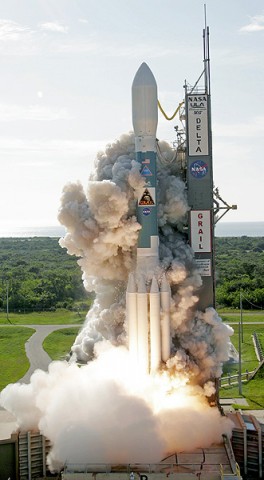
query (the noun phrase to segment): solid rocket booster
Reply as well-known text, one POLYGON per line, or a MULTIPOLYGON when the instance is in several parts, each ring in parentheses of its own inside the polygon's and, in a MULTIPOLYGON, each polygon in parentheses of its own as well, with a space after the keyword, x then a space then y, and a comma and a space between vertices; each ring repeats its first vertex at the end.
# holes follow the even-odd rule
POLYGON ((138 242, 137 257, 137 271, 140 273, 153 273, 158 263, 158 248, 159 244, 157 214, 156 177, 156 133, 158 121, 158 110, 157 87, 156 81, 151 71, 146 63, 142 63, 135 76, 132 86, 132 117, 135 136, 135 143, 136 159, 141 165, 141 175, 145 181, 144 186, 139 193, 137 207, 137 219, 141 226, 138 242))
POLYGON ((164 275, 160 287, 155 276, 155 271, 159 261, 158 249, 159 245, 157 213, 156 174, 156 134, 158 119, 157 85, 154 77, 147 64, 143 62, 135 76, 132 87, 132 110, 135 139, 136 160, 141 164, 140 174, 144 180, 144 185, 139 193, 137 205, 137 219, 141 226, 138 241, 136 275, 130 273, 126 295, 126 310, 129 338, 128 343, 131 360, 143 374, 153 373, 159 369, 161 362, 166 362, 170 355, 170 287, 164 275))
POLYGON ((129 277, 126 295, 126 315, 128 327, 128 345, 131 362, 135 365, 142 374, 154 373, 159 369, 161 362, 166 363, 170 356, 171 349, 170 330, 170 309, 171 295, 170 288, 165 276, 161 279, 161 285, 158 284, 157 279, 153 276, 150 287, 147 286, 143 275, 138 276, 138 281, 132 272, 129 277))

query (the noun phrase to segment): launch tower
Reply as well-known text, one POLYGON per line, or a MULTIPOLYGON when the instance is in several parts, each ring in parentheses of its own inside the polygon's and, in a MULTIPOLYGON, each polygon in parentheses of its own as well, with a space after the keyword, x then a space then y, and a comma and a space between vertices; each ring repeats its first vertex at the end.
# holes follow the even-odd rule
POLYGON ((203 285, 199 293, 199 303, 198 308, 202 310, 210 306, 215 307, 214 250, 214 210, 213 187, 212 144, 211 121, 210 69, 209 46, 209 28, 205 27, 203 31, 204 61, 204 69, 201 75, 193 87, 190 87, 185 80, 186 141, 186 177, 188 196, 188 202, 190 207, 188 227, 189 242, 194 252, 196 263, 200 271, 203 281, 203 285), (200 79, 204 78, 204 86, 200 87, 200 79))

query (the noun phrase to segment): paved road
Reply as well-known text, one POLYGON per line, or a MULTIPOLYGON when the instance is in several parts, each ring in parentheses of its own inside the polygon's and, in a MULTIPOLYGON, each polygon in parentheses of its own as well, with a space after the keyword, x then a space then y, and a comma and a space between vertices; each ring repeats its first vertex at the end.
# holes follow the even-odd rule
POLYGON ((31 375, 36 369, 40 369, 44 371, 48 371, 48 367, 52 360, 47 353, 43 348, 42 344, 44 340, 48 335, 54 331, 67 328, 76 327, 81 327, 77 324, 70 324, 68 325, 0 325, 1 326, 8 326, 11 328, 14 326, 32 328, 36 330, 34 334, 28 339, 25 345, 26 354, 28 358, 30 363, 30 367, 26 373, 18 382, 25 383, 29 383, 31 375))

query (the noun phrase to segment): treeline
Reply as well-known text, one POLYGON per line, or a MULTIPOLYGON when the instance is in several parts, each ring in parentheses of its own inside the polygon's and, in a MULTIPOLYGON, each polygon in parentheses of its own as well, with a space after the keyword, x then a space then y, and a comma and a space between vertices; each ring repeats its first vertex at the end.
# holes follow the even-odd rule
MULTIPOLYGON (((10 311, 26 311, 49 310, 60 308, 72 309, 76 305, 89 305, 91 297, 84 290, 81 271, 75 256, 68 255, 66 251, 59 246, 57 238, 41 237, 35 238, 16 238, 0 239, 0 310, 5 311, 8 307, 10 311)), ((216 264, 216 293, 217 307, 224 307, 239 308, 240 292, 243 294, 243 308, 264 308, 264 237, 242 237, 215 238, 216 264)))
POLYGON ((215 242, 216 278, 216 299, 218 307, 226 307, 239 308, 240 302, 240 292, 242 293, 243 307, 247 309, 254 308, 264 308, 264 237, 251 237, 243 236, 241 237, 234 237, 216 238, 215 242))
POLYGON ((27 311, 50 310, 58 308, 72 308, 76 302, 87 302, 88 296, 83 286, 80 267, 78 266, 76 257, 68 255, 65 249, 61 248, 57 238, 51 238, 47 237, 39 238, 14 238, 0 239, 0 309, 14 311, 27 311))

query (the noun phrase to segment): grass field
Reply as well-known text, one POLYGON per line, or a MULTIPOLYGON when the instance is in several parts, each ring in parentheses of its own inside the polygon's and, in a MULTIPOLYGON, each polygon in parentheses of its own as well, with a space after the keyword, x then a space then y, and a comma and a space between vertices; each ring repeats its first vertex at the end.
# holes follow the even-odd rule
POLYGON ((22 378, 29 368, 29 362, 26 356, 25 349, 25 343, 35 331, 35 329, 23 327, 0 327, 0 361, 1 365, 0 372, 0 390, 2 390, 7 384, 15 382, 22 378))
POLYGON ((65 329, 61 330, 58 330, 54 332, 47 336, 43 343, 43 347, 51 358, 53 360, 61 360, 66 358, 67 354, 69 354, 71 347, 73 344, 77 334, 79 330, 79 327, 73 327, 65 329))
MULTIPOLYGON (((242 324, 245 323, 263 322, 263 326, 264 324, 264 312, 243 312, 242 315, 242 324)), ((240 313, 238 312, 234 313, 228 312, 230 313, 224 312, 218 312, 219 315, 225 323, 236 323, 240 321, 240 313)))
POLYGON ((259 372, 254 379, 246 383, 242 383, 242 395, 239 394, 238 386, 221 388, 220 391, 220 398, 246 398, 249 406, 247 409, 254 409, 252 410, 264 409, 264 393, 263 389, 264 375, 264 370, 262 367, 262 371, 259 372))
MULTIPOLYGON (((263 368, 256 376, 254 379, 247 382, 242 382, 242 397, 239 393, 238 386, 224 387, 220 389, 220 398, 246 398, 251 409, 264 409, 264 397, 263 382, 264 376, 263 372, 263 368)), ((254 331, 257 333, 262 345, 264 346, 264 333, 263 325, 243 325, 243 343, 241 344, 242 364, 242 372, 253 371, 258 366, 258 362, 252 339, 252 335, 254 331)), ((226 364, 224 367, 224 377, 227 373, 234 374, 238 373, 238 364, 226 364)), ((238 325, 233 325, 234 332, 235 332, 231 339, 236 349, 238 350, 239 339, 238 332, 238 325)))
MULTIPOLYGON (((263 339, 263 325, 243 325, 243 342, 241 343, 242 365, 242 372, 254 370, 258 365, 258 361, 255 350, 252 337, 254 331, 257 333, 260 340, 263 339)), ((239 337, 238 333, 239 329, 238 325, 231 325, 234 330, 234 335, 230 338, 233 344, 238 352, 239 344, 239 337)), ((224 373, 228 373, 233 374, 238 370, 238 364, 226 364, 224 368, 224 373)))
POLYGON ((10 321, 8 321, 6 313, 0 312, 0 324, 26 325, 41 325, 46 324, 63 325, 72 324, 76 323, 81 325, 84 321, 87 312, 76 312, 60 309, 53 312, 44 312, 22 313, 10 313, 8 316, 10 321))

